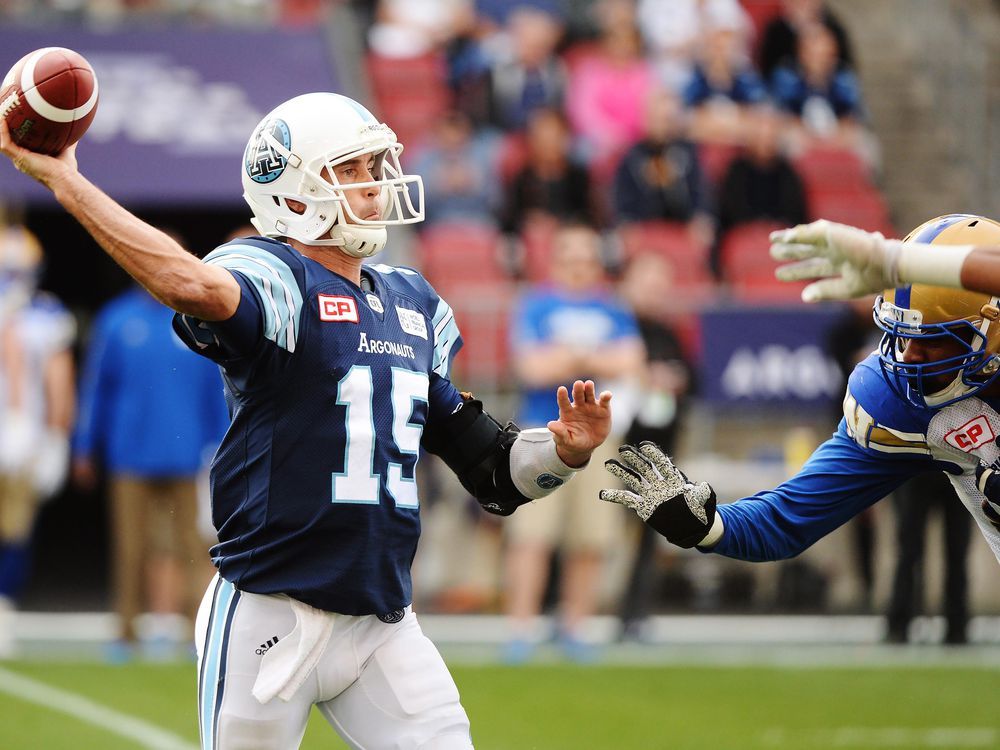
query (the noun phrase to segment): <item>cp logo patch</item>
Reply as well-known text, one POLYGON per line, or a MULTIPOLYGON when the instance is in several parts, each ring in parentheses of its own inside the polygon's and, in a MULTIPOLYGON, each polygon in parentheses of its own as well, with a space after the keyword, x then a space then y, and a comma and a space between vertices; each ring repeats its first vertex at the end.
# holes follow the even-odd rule
POLYGON ((996 436, 988 420, 985 415, 981 415, 944 435, 945 441, 958 449, 968 453, 994 440, 996 436))

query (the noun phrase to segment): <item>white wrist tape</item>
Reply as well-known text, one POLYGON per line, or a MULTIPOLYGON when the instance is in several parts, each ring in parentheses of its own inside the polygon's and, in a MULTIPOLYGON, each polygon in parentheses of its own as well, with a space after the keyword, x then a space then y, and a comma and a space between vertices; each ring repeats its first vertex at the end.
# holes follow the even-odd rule
POLYGON ((973 248, 973 245, 931 245, 923 243, 908 243, 901 248, 898 259, 898 279, 901 284, 919 283, 956 288, 961 288, 960 278, 962 265, 973 248))
POLYGON ((696 546, 703 548, 710 548, 717 544, 723 535, 724 531, 724 523, 722 519, 722 515, 716 512, 712 526, 708 533, 696 546))
POLYGON ((568 466, 558 457, 553 434, 546 428, 534 428, 520 431, 510 450, 510 475, 516 489, 523 495, 533 500, 546 496, 563 484, 575 473, 590 463, 576 469, 568 466))

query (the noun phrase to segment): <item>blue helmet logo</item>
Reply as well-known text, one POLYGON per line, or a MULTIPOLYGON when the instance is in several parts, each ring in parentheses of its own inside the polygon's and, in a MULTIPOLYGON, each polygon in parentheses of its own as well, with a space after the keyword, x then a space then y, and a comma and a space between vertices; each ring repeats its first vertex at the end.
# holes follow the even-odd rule
POLYGON ((291 148, 290 130, 284 120, 278 119, 265 121, 258 129, 247 148, 245 155, 245 167, 247 174, 253 181, 264 184, 274 181, 282 174, 287 165, 287 159, 274 148, 273 144, 263 136, 267 133, 287 150, 291 148))

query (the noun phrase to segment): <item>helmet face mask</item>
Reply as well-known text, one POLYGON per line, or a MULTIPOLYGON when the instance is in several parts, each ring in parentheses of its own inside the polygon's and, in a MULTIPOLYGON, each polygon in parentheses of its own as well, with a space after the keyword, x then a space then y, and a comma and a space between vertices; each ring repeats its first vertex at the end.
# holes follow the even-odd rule
POLYGON ((973 395, 992 383, 1000 372, 995 357, 986 350, 987 338, 972 322, 965 320, 926 325, 903 322, 898 319, 900 309, 880 297, 876 300, 874 317, 876 324, 884 333, 879 346, 880 364, 883 376, 896 393, 916 406, 938 408, 973 395), (912 340, 917 340, 946 353, 932 361, 919 363, 903 361, 906 345, 912 340))
MULTIPOLYGON (((892 390, 911 404, 923 408, 940 408, 980 393, 1000 377, 1000 308, 997 297, 975 292, 914 284, 887 291, 876 299, 873 310, 874 322, 884 332, 879 348, 879 360, 883 377, 892 390), (920 353, 906 360, 905 353, 911 341, 920 353)), ((929 221, 914 230, 904 241, 934 244, 1000 244, 1000 224, 982 217, 965 215, 949 215, 929 221)))
POLYGON ((308 245, 337 246, 353 257, 367 257, 383 249, 387 238, 386 226, 415 223, 423 220, 423 186, 420 176, 405 174, 398 159, 404 148, 390 128, 379 122, 357 102, 337 94, 321 93, 299 96, 277 107, 257 126, 245 150, 243 176, 244 196, 254 212, 253 224, 263 236, 292 238, 308 245), (371 155, 374 160, 371 181, 341 184, 337 177, 337 165, 371 155), (378 216, 372 220, 360 216, 351 206, 348 191, 378 190, 378 216), (305 210, 295 210, 288 201, 303 205, 305 210))

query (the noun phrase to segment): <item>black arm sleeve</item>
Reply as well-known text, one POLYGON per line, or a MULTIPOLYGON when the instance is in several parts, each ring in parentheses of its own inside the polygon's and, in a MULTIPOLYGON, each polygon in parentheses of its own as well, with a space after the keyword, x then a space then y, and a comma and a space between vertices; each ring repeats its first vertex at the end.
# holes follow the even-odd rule
POLYGON ((422 445, 427 451, 440 457, 458 477, 463 486, 488 512, 505 516, 510 515, 518 506, 531 501, 515 488, 510 473, 510 450, 520 430, 511 422, 504 428, 484 410, 482 401, 464 395, 461 407, 446 419, 426 428, 422 440, 422 445))

